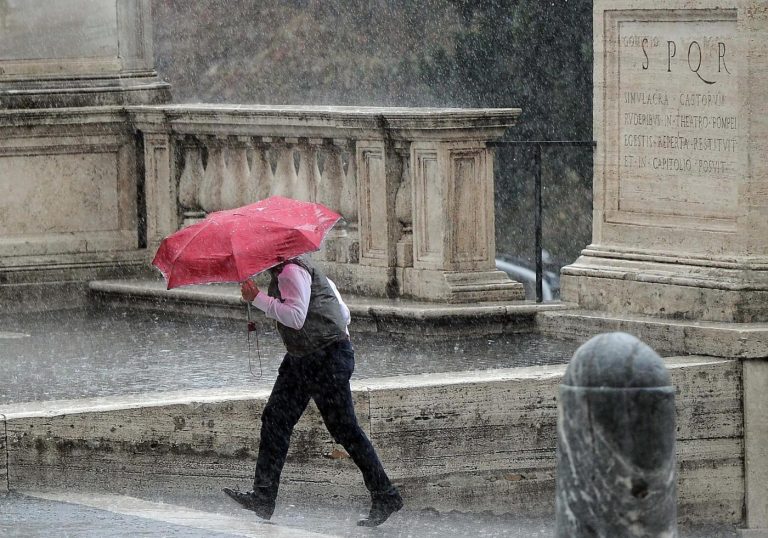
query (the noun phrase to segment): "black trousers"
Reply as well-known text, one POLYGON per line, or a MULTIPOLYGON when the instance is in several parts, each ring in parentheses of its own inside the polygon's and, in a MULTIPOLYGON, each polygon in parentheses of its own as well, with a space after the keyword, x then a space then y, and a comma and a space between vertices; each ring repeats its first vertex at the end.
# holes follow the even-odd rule
POLYGON ((306 356, 298 357, 286 354, 278 371, 278 376, 262 416, 261 439, 253 487, 266 488, 276 494, 294 426, 300 418, 309 402, 310 398, 314 400, 331 435, 349 454, 362 473, 366 487, 373 494, 388 494, 394 489, 371 443, 358 424, 353 405, 349 381, 354 369, 354 350, 351 343, 345 339, 306 356))

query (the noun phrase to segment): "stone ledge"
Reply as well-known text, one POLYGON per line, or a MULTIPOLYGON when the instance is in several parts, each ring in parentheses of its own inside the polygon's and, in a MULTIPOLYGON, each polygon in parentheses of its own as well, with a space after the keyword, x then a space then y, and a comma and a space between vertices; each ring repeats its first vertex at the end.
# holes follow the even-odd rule
MULTIPOLYGON (((352 315, 354 330, 360 332, 380 332, 390 334, 440 335, 449 333, 456 335, 499 334, 513 332, 529 332, 533 330, 536 315, 542 311, 572 309, 573 305, 558 303, 539 304, 532 302, 496 302, 465 304, 432 303, 408 300, 349 296, 343 295, 352 315)), ((162 280, 108 280, 89 282, 89 290, 92 298, 105 303, 142 308, 171 310, 175 312, 231 318, 243 318, 245 309, 240 299, 239 287, 234 284, 218 284, 195 286, 166 290, 162 280)))
POLYGON ((742 538, 768 538, 768 528, 764 529, 738 529, 738 536, 742 538))
POLYGON ((542 312, 537 315, 537 328, 541 333, 574 337, 588 337, 602 332, 621 331, 630 333, 644 341, 658 352, 664 354, 686 354, 745 359, 762 358, 768 357, 768 323, 737 323, 664 319, 656 317, 630 314, 617 314, 600 311, 573 309, 566 312, 542 312))

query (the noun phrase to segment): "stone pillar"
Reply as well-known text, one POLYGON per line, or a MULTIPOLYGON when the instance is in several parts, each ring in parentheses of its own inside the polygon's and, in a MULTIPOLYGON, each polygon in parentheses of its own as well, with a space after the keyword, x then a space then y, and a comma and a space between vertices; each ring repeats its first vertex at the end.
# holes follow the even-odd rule
POLYGON ((170 100, 169 84, 159 81, 154 65, 150 0, 25 0, 20 2, 3 2, 0 35, 0 49, 3 53, 0 63, 0 108, 45 108, 104 105, 161 103, 170 100))
POLYGON ((144 137, 144 144, 146 219, 147 246, 151 252, 155 251, 164 237, 176 231, 179 227, 176 183, 173 179, 170 137, 164 133, 147 133, 144 137))
POLYGON ((384 280, 383 285, 388 296, 397 295, 397 285, 394 279, 394 267, 396 263, 396 245, 400 234, 395 212, 396 189, 400 179, 401 163, 391 144, 382 138, 378 140, 358 140, 356 144, 356 155, 360 237, 359 260, 360 265, 380 269, 369 273, 375 278, 384 280))
POLYGON ((487 147, 484 140, 430 139, 415 138, 410 147, 410 160, 413 244, 413 267, 402 268, 402 286, 405 294, 436 300, 452 302, 467 302, 489 300, 514 300, 525 298, 522 284, 509 280, 506 274, 495 269, 495 246, 493 150, 487 147))
POLYGON ((699 320, 734 322, 768 322, 768 123, 764 120, 768 114, 768 22, 764 2, 704 0, 595 0, 594 5, 594 136, 598 144, 595 158, 593 240, 579 259, 562 271, 562 298, 590 309, 699 320))
POLYGON ((610 333, 594 337, 577 350, 567 368, 560 390, 558 421, 556 516, 558 537, 568 538, 591 537, 649 536, 673 538, 677 535, 676 511, 675 392, 663 360, 651 348, 626 333, 610 333))
POLYGON ((192 209, 180 205, 179 194, 179 187, 181 187, 185 204, 198 203, 198 187, 189 185, 189 181, 195 181, 196 177, 182 177, 182 170, 177 170, 176 152, 185 158, 185 168, 188 175, 199 174, 200 169, 193 173, 194 163, 190 162, 193 157, 199 160, 199 150, 193 144, 193 140, 180 137, 172 140, 169 126, 161 110, 148 110, 131 117, 131 125, 142 135, 143 145, 143 171, 144 201, 146 208, 146 225, 147 251, 154 253, 163 238, 179 229, 181 213, 185 209, 192 209))

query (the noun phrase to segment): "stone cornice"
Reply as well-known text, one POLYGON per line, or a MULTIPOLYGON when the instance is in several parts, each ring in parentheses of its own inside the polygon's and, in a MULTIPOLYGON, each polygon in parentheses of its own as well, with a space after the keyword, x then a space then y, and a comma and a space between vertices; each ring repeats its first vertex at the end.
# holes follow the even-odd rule
POLYGON ((38 127, 48 125, 78 125, 94 123, 125 123, 127 119, 125 108, 120 106, 100 106, 96 107, 79 107, 44 109, 0 109, 0 128, 29 127, 38 127))
POLYGON ((191 104, 163 106, 138 106, 126 108, 135 126, 143 130, 169 130, 178 134, 243 135, 260 136, 298 136, 315 137, 344 136, 407 139, 430 138, 490 140, 501 136, 506 129, 515 125, 522 110, 516 108, 488 109, 416 108, 381 107, 231 105, 230 105, 191 104))

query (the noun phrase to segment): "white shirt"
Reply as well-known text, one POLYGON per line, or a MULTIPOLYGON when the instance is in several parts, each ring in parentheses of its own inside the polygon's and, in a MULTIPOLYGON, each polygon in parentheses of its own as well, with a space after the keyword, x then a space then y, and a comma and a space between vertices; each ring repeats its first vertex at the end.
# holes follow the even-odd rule
MULTIPOLYGON (((282 301, 272 297, 261 291, 257 295, 251 304, 264 312, 266 316, 279 322, 286 326, 297 330, 302 328, 306 319, 311 293, 311 276, 307 270, 296 264, 290 263, 285 265, 277 277, 277 281, 282 301)), ((327 277, 329 284, 340 305, 342 317, 346 325, 349 325, 351 318, 349 309, 342 299, 334 283, 327 277)))

